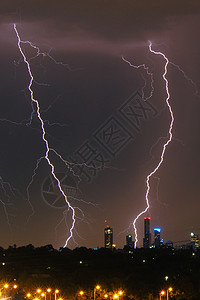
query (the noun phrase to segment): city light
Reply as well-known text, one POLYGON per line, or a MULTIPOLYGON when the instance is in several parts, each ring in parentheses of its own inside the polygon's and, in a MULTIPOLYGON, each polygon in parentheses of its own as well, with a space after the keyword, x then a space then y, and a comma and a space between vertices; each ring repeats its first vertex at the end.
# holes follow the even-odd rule
POLYGON ((163 289, 160 294, 163 296, 165 295, 165 291, 163 289))
POLYGON ((154 228, 154 231, 161 232, 161 228, 154 228))
POLYGON ((57 288, 55 291, 55 300, 57 300, 57 295, 59 292, 59 290, 57 288))
POLYGON ((170 286, 167 290, 167 300, 169 299, 169 292, 172 292, 173 288, 171 287, 170 286))

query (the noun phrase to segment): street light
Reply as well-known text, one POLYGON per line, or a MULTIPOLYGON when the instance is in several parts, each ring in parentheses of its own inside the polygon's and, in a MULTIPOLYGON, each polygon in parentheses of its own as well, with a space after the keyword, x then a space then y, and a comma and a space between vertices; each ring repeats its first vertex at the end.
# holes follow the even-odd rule
POLYGON ((4 285, 1 289, 0 287, 0 298, 2 295, 2 291, 3 289, 7 289, 9 286, 7 283, 5 284, 4 285))
POLYGON ((170 292, 174 289, 171 287, 170 286, 167 290, 167 300, 169 300, 169 292, 170 292))
POLYGON ((99 290, 101 288, 100 285, 96 285, 94 288, 94 300, 96 300, 96 290, 99 290))
MULTIPOLYGON (((123 291, 121 289, 118 293, 119 297, 120 300, 120 296, 124 295, 123 294, 123 291)), ((122 297, 121 298, 122 300, 122 297)))
POLYGON ((50 300, 51 300, 51 288, 48 288, 47 291, 50 295, 50 300))
MULTIPOLYGON (((79 293, 81 297, 84 293, 85 292, 81 290, 79 293)), ((58 300, 59 300, 59 299, 58 298, 58 300)))
POLYGON ((162 296, 166 295, 165 294, 165 291, 163 289, 160 293, 160 300, 162 300, 162 296))
POLYGON ((46 300, 46 296, 46 292, 44 292, 40 295, 45 298, 45 300, 46 300))
POLYGON ((59 292, 59 290, 57 288, 55 291, 55 300, 56 300, 57 295, 59 292))
POLYGON ((113 297, 113 299, 119 299, 119 294, 114 294, 113 297))

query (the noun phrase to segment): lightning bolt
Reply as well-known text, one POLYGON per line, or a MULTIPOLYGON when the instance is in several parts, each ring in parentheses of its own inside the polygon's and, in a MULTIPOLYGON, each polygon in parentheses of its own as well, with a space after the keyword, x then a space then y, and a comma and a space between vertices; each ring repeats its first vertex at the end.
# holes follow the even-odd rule
MULTIPOLYGON (((168 81, 166 77, 168 71, 168 67, 169 61, 165 54, 161 52, 153 50, 152 47, 152 43, 153 42, 149 41, 149 51, 154 54, 157 55, 162 56, 165 61, 164 72, 162 76, 165 83, 166 97, 165 101, 167 105, 170 115, 171 119, 168 132, 168 138, 166 142, 164 143, 160 157, 159 161, 156 166, 150 173, 146 178, 146 192, 145 196, 146 204, 146 208, 137 215, 133 222, 133 226, 135 235, 135 247, 137 246, 138 238, 136 223, 141 216, 147 212, 150 206, 149 202, 150 186, 150 180, 153 175, 157 172, 164 160, 165 153, 168 146, 172 140, 173 137, 172 132, 174 121, 174 117, 172 109, 169 101, 170 99, 169 85, 168 81)), ((140 66, 135 66, 130 64, 131 66, 136 67, 141 67, 141 66, 145 68, 145 70, 149 70, 148 69, 144 64, 140 66)))
POLYGON ((149 70, 149 67, 144 64, 136 65, 134 65, 129 61, 122 56, 122 60, 127 63, 130 65, 128 66, 138 69, 143 68, 148 76, 150 77, 150 82, 151 90, 149 94, 150 95, 145 97, 145 89, 147 85, 147 83, 144 77, 145 76, 142 76, 144 81, 144 86, 142 88, 142 99, 145 101, 149 100, 152 96, 154 91, 154 87, 153 72, 152 74, 149 70))
POLYGON ((200 98, 200 95, 198 94, 199 92, 197 85, 186 73, 181 67, 173 62, 170 61, 169 63, 179 70, 182 74, 184 78, 188 81, 193 88, 195 92, 196 93, 194 93, 196 97, 200 98))
MULTIPOLYGON (((185 72, 181 67, 168 59, 165 54, 159 51, 152 50, 152 43, 153 42, 149 41, 149 51, 155 55, 159 55, 163 57, 165 61, 164 72, 162 76, 165 83, 166 97, 165 101, 167 105, 171 117, 171 121, 169 125, 168 138, 166 142, 164 143, 160 157, 160 159, 155 168, 150 173, 146 178, 146 192, 145 196, 146 204, 146 208, 141 212, 137 215, 132 224, 134 229, 135 237, 135 248, 138 241, 138 236, 137 232, 136 223, 141 216, 147 212, 150 206, 149 200, 150 188, 150 180, 153 175, 157 172, 164 160, 165 153, 168 146, 172 139, 176 140, 178 139, 174 139, 172 133, 174 121, 174 117, 172 109, 169 101, 170 99, 169 85, 168 81, 166 77, 168 70, 168 65, 170 64, 179 70, 179 71, 188 82, 193 88, 195 92, 195 96, 199 98, 198 89, 197 85, 185 72)), ((142 89, 142 99, 145 101, 151 98, 153 94, 154 90, 154 84, 153 73, 149 72, 149 67, 144 64, 136 65, 133 64, 122 56, 123 61, 129 64, 129 66, 138 69, 143 68, 146 72, 146 73, 150 78, 150 82, 151 88, 150 95, 146 98, 144 91, 146 87, 146 81, 144 77, 143 78, 145 83, 142 89)), ((152 148, 162 139, 167 139, 162 137, 154 144, 152 148)), ((160 178, 156 177, 158 180, 160 178)))
POLYGON ((10 221, 10 217, 15 217, 13 214, 9 213, 8 208, 11 208, 11 212, 13 210, 14 206, 14 202, 11 201, 11 197, 9 196, 14 196, 14 197, 18 194, 19 196, 19 192, 13 188, 10 184, 10 183, 4 181, 2 177, 0 175, 0 203, 2 204, 5 215, 7 222, 11 235, 12 237, 13 233, 12 225, 10 221))
MULTIPOLYGON (((60 192, 64 199, 68 207, 68 210, 71 210, 72 216, 72 222, 71 226, 69 230, 70 233, 68 237, 65 242, 64 246, 62 247, 66 247, 69 241, 73 236, 73 232, 75 225, 76 220, 75 217, 75 210, 71 205, 67 198, 67 196, 62 188, 61 184, 58 178, 55 173, 55 168, 54 164, 50 161, 49 155, 51 150, 49 146, 49 143, 46 137, 45 124, 45 123, 41 115, 39 102, 38 100, 34 98, 34 93, 32 87, 32 86, 34 79, 29 61, 28 61, 24 52, 22 49, 21 44, 22 42, 16 26, 16 24, 14 24, 14 30, 16 34, 18 42, 17 41, 18 48, 22 56, 23 60, 27 67, 27 71, 28 71, 30 77, 30 81, 28 87, 30 94, 31 103, 36 105, 36 110, 35 108, 36 115, 40 123, 42 132, 42 139, 46 148, 44 158, 49 166, 51 171, 51 173, 56 182, 60 192)), ((30 43, 31 45, 39 51, 38 48, 30 43)))

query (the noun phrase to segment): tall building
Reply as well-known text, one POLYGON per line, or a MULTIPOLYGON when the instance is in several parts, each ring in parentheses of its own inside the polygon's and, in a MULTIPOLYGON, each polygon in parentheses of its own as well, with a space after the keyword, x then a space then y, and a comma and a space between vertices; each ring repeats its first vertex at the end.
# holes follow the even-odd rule
POLYGON ((148 217, 145 217, 144 220, 144 231, 143 246, 145 248, 149 248, 151 245, 151 240, 150 225, 150 219, 152 218, 148 217))
POLYGON ((190 238, 190 244, 193 248, 195 250, 199 248, 199 236, 196 234, 192 232, 191 231, 190 238))
POLYGON ((159 247, 161 244, 161 240, 160 236, 161 230, 160 228, 154 228, 154 245, 155 247, 159 247))
POLYGON ((107 225, 107 226, 104 230, 105 244, 105 248, 112 249, 113 241, 113 229, 111 228, 107 225))
POLYGON ((129 248, 133 248, 134 246, 134 244, 132 240, 132 235, 130 234, 126 236, 126 246, 129 248))

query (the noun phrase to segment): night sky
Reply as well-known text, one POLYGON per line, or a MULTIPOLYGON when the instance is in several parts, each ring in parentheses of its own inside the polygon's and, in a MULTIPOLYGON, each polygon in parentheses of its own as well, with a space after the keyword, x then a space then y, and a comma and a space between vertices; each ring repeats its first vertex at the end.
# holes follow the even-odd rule
POLYGON ((191 230, 200 235, 200 221, 199 216, 200 206, 199 195, 200 141, 199 137, 200 121, 199 115, 200 111, 200 40, 199 36, 200 22, 200 1, 128 1, 106 0, 13 1, 2 0, 0 6, 0 71, 0 138, 0 245, 4 247, 15 244, 19 246, 31 243, 36 246, 51 244, 56 248, 63 246, 68 235, 71 224, 71 214, 52 177, 46 160, 42 159, 35 173, 34 172, 39 158, 45 156, 45 147, 39 122, 28 89, 30 78, 17 45, 17 37, 13 27, 15 22, 22 41, 30 41, 39 48, 42 54, 37 57, 37 50, 26 43, 21 45, 30 63, 34 79, 33 85, 34 97, 38 100, 50 147, 71 164, 69 169, 51 150, 50 158, 55 166, 55 171, 72 206, 75 207, 77 219, 73 238, 68 245, 69 249, 78 246, 95 247, 104 245, 104 236, 105 218, 114 231, 114 241, 118 248, 124 246, 126 233, 134 234, 131 224, 139 212, 145 208, 146 178, 159 162, 163 144, 166 140, 170 122, 170 115, 165 102, 166 96, 165 83, 162 77, 165 62, 162 57, 149 52, 147 41, 151 40, 153 50, 163 52, 173 64, 169 63, 167 77, 169 81, 170 101, 174 114, 173 139, 166 151, 164 163, 151 180, 150 205, 149 212, 141 217, 137 223, 139 238, 138 246, 142 246, 143 230, 143 216, 150 216, 152 232, 154 227, 162 228, 161 236, 164 240, 181 241, 188 240, 191 230), (144 93, 147 98, 151 91, 150 76, 142 69, 132 68, 122 60, 122 55, 134 65, 146 64, 153 75, 154 85, 154 93, 148 101, 144 102, 141 95, 145 83, 144 93), (136 115, 131 115, 129 109, 136 115))

